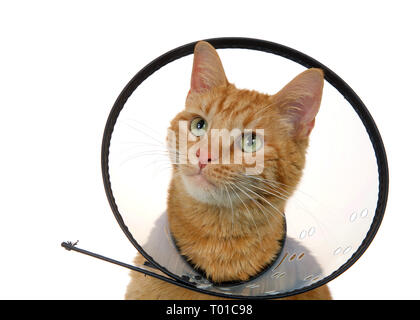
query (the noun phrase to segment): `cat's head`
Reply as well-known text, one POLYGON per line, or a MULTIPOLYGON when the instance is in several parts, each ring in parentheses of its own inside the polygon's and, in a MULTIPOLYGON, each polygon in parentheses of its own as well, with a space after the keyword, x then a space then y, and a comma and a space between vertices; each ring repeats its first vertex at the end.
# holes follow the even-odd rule
POLYGON ((299 182, 305 162, 305 154, 308 143, 308 138, 314 126, 315 118, 320 106, 323 87, 323 72, 319 69, 309 69, 297 76, 278 92, 272 95, 237 88, 227 80, 222 63, 215 49, 208 42, 198 42, 195 48, 190 90, 187 97, 185 109, 178 114, 171 122, 168 138, 170 152, 177 160, 174 166, 176 179, 182 179, 185 189, 192 197, 201 202, 222 206, 227 206, 243 203, 262 196, 277 195, 277 199, 287 199, 299 182))

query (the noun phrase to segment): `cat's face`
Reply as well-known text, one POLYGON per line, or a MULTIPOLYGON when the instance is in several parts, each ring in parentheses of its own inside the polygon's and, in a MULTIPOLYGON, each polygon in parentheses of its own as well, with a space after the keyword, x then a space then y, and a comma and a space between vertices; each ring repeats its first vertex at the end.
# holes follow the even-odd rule
POLYGON ((186 107, 171 122, 168 138, 169 148, 174 160, 174 179, 181 179, 186 191, 198 201, 221 206, 233 206, 271 195, 284 201, 290 196, 300 179, 305 161, 305 153, 309 135, 314 125, 314 121, 320 105, 323 85, 323 72, 318 69, 310 69, 299 75, 275 95, 269 95, 247 90, 240 90, 228 82, 220 60, 214 48, 206 42, 199 42, 195 49, 190 91, 186 100, 186 107))

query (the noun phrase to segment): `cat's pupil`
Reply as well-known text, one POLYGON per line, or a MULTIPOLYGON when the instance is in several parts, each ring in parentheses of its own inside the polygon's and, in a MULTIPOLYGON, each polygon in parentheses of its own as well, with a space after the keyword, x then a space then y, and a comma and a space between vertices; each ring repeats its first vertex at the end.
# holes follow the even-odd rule
POLYGON ((202 118, 197 124, 197 129, 199 129, 199 130, 203 128, 205 124, 205 122, 202 118))
POLYGON ((252 133, 252 135, 248 135, 246 140, 247 140, 246 142, 248 146, 251 146, 255 144, 256 140, 256 138, 255 133, 252 133))

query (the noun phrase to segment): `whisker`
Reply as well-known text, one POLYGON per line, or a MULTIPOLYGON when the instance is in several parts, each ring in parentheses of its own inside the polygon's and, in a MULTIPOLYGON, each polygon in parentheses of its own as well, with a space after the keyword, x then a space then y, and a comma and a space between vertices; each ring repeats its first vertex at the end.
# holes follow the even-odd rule
POLYGON ((161 160, 166 160, 171 163, 181 163, 181 160, 186 159, 185 155, 167 150, 143 150, 143 151, 135 153, 130 156, 128 156, 125 160, 121 162, 121 165, 125 164, 128 161, 141 158, 142 157, 156 157, 156 161, 161 160))
POLYGON ((138 149, 140 148, 144 150, 149 150, 165 152, 177 152, 177 150, 175 149, 171 149, 165 148, 162 146, 153 145, 149 144, 142 144, 138 143, 140 144, 134 144, 128 145, 124 148, 121 148, 122 152, 128 152, 132 150, 138 149))
MULTIPOLYGON (((250 175, 248 176, 241 173, 241 175, 248 177, 257 179, 262 180, 263 180, 273 183, 271 184, 275 184, 283 186, 290 188, 294 188, 292 186, 276 181, 259 177, 252 176, 250 175)), ((316 202, 320 202, 314 198, 309 194, 299 189, 294 190, 306 196, 312 200, 316 202)), ((289 192, 284 189, 282 189, 286 192, 289 192)))
POLYGON ((292 188, 292 187, 283 183, 281 183, 277 181, 264 178, 260 177, 258 177, 250 175, 245 175, 241 173, 240 174, 245 177, 254 179, 258 180, 262 182, 265 182, 266 184, 277 185, 276 187, 283 189, 281 190, 290 194, 292 194, 291 193, 283 188, 279 187, 278 185, 284 186, 287 187, 292 188))
MULTIPOLYGON (((248 195, 245 191, 236 184, 235 184, 238 190, 240 191, 256 205, 261 211, 260 211, 263 215, 267 221, 267 223, 270 227, 273 232, 274 230, 264 211, 264 207, 260 204, 254 199, 248 195)), ((272 215, 272 213, 268 211, 268 213, 272 215)))
POLYGON ((232 200, 226 186, 226 183, 223 184, 223 185, 226 191, 226 195, 227 194, 230 201, 231 210, 232 214, 232 230, 233 232, 234 224, 234 216, 233 207, 232 200))
POLYGON ((125 160, 121 161, 120 166, 122 166, 128 162, 131 161, 142 158, 148 158, 152 157, 154 158, 152 162, 164 162, 169 164, 173 164, 172 163, 169 158, 165 157, 162 156, 164 155, 158 155, 161 157, 157 157, 159 156, 155 154, 146 154, 140 153, 142 154, 135 154, 131 156, 126 158, 125 160))
POLYGON ((248 215, 251 219, 255 227, 255 230, 258 236, 260 242, 262 240, 260 235, 259 230, 256 224, 252 214, 251 213, 248 207, 241 198, 238 194, 235 189, 235 184, 231 183, 232 182, 227 182, 230 188, 235 194, 238 199, 239 199, 246 209, 248 213, 248 215))
POLYGON ((162 149, 166 149, 166 146, 161 146, 163 145, 159 143, 159 144, 151 142, 152 141, 144 141, 141 140, 137 141, 127 141, 121 142, 121 144, 126 145, 141 145, 146 146, 144 145, 151 146, 162 147, 162 149))
POLYGON ((262 196, 246 187, 245 185, 239 182, 239 184, 247 190, 251 192, 260 198, 268 204, 279 213, 284 217, 284 213, 282 213, 282 212, 277 209, 279 208, 274 207, 271 203, 262 196))
POLYGON ((150 131, 153 131, 155 134, 160 135, 161 133, 156 130, 152 127, 148 126, 147 124, 136 119, 131 118, 129 119, 125 119, 126 122, 130 121, 134 122, 139 125, 143 126, 150 131))
POLYGON ((286 201, 290 198, 288 196, 280 192, 273 187, 269 185, 268 187, 270 188, 270 191, 268 190, 265 188, 259 187, 245 179, 237 179, 240 181, 246 182, 248 186, 249 185, 250 185, 257 189, 258 189, 264 192, 272 195, 282 200, 286 201), (277 194, 273 194, 272 192, 269 192, 272 191, 276 193, 277 194))
MULTIPOLYGON (((298 192, 295 195, 294 201, 290 202, 290 201, 286 203, 295 207, 302 210, 297 212, 303 212, 309 215, 321 228, 324 232, 325 236, 330 236, 333 232, 326 227, 324 223, 318 219, 315 213, 310 210, 306 204, 302 200, 298 198, 299 194, 307 197, 316 203, 320 205, 325 208, 328 206, 325 206, 308 194, 300 190, 295 190, 298 192)), ((259 177, 251 176, 245 176, 248 177, 253 178, 269 185, 273 189, 279 188, 281 190, 290 194, 289 198, 291 197, 291 193, 285 190, 282 186, 287 186, 285 187, 293 188, 286 184, 276 181, 259 177)))
POLYGON ((133 126, 126 122, 123 122, 125 125, 142 134, 152 139, 161 145, 165 146, 165 143, 156 138, 140 129, 133 126))

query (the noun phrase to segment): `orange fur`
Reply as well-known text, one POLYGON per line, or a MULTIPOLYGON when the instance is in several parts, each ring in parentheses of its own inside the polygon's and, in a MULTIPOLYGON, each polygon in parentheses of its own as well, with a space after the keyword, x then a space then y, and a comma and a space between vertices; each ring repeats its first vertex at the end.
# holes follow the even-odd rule
MULTIPOLYGON (((309 69, 294 79, 282 90, 273 96, 249 90, 238 89, 227 80, 216 51, 207 43, 201 41, 196 47, 190 93, 186 101, 186 108, 171 121, 170 129, 176 133, 178 144, 180 133, 178 123, 183 120, 189 123, 196 117, 204 118, 212 129, 264 129, 264 170, 255 178, 248 177, 243 173, 252 164, 223 164, 209 162, 197 175, 197 164, 174 164, 173 176, 168 193, 167 208, 170 230, 182 254, 186 256, 192 264, 204 271, 207 277, 216 282, 248 279, 257 274, 274 260, 280 249, 280 241, 284 236, 284 210, 287 197, 293 193, 301 177, 305 162, 305 156, 308 140, 321 99, 323 73, 318 69, 309 69), (281 186, 281 197, 275 186, 281 186)), ((172 285, 132 271, 126 299, 208 299, 213 297, 172 285)), ((328 288, 324 286, 309 292, 291 297, 289 299, 331 299, 328 288)), ((143 264, 144 258, 138 254, 135 261, 137 265, 143 264)), ((233 143, 228 151, 232 157, 235 147, 233 143)), ((188 151, 196 142, 188 141, 188 151)), ((219 153, 227 152, 219 145, 219 153)))

